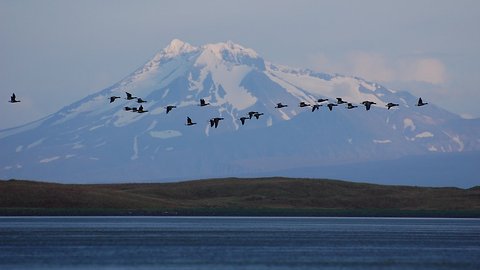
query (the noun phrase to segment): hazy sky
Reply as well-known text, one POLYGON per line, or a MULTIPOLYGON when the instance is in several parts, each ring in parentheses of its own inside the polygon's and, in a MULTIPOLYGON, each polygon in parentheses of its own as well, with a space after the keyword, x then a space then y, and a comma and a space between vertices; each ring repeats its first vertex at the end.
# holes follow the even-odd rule
POLYGON ((358 76, 400 90, 407 90, 464 117, 480 117, 480 41, 480 1, 423 1, 419 0, 405 1, 372 0, 352 1, 281 1, 277 0, 205 1, 32 1, 0 0, 0 101, 0 129, 20 125, 55 112, 67 105, 115 83, 142 65, 176 37, 197 46, 230 40, 253 49, 269 61, 295 67, 308 67, 318 71, 358 76), (23 102, 12 105, 7 102, 13 90, 23 102))

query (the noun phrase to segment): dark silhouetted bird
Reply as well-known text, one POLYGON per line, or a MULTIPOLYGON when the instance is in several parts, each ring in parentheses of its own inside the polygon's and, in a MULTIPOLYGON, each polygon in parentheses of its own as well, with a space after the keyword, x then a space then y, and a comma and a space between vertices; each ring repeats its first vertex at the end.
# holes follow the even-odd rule
POLYGON ((257 113, 259 112, 254 111, 250 111, 249 113, 248 111, 249 119, 250 119, 257 113))
POLYGON ((356 105, 351 104, 353 103, 348 103, 347 105, 347 109, 353 109, 359 107, 356 105))
POLYGON ((128 92, 125 92, 127 96, 127 98, 125 99, 130 100, 138 98, 134 96, 130 93, 128 92))
POLYGON ((337 100, 337 104, 343 104, 348 102, 345 101, 341 99, 343 98, 336 98, 337 100))
POLYGON ((111 96, 110 99, 110 103, 112 103, 117 99, 121 97, 116 96, 111 96))
POLYGON ((244 125, 246 120, 250 119, 247 117, 241 117, 239 120, 241 121, 242 125, 244 125))
POLYGON ((429 103, 425 103, 422 101, 422 97, 421 99, 420 97, 417 103, 417 106, 423 106, 428 104, 429 103))
POLYGON ((141 104, 137 111, 139 113, 143 113, 148 112, 148 110, 144 110, 143 106, 141 104))
POLYGON ((203 99, 200 99, 200 103, 199 106, 206 106, 211 104, 209 103, 205 103, 207 102, 203 99))
POLYGON ((319 110, 320 106, 323 106, 319 104, 315 104, 313 105, 312 106, 312 112, 316 111, 314 110, 319 110))
POLYGON ((302 101, 302 102, 299 103, 299 107, 308 107, 311 105, 307 103, 302 101))
POLYGON ((277 103, 277 106, 276 104, 275 108, 279 108, 288 107, 288 105, 285 105, 281 103, 277 103))
POLYGON ((15 93, 12 93, 12 94, 11 98, 9 102, 12 103, 16 103, 20 102, 20 100, 16 100, 16 96, 15 93))
POLYGON ((167 114, 172 110, 177 107, 173 105, 170 105, 164 108, 166 108, 166 114, 167 114))
POLYGON ((257 113, 259 112, 256 113, 253 115, 257 118, 255 119, 259 119, 260 116, 265 114, 263 113, 257 113))
POLYGON ((220 117, 216 117, 211 119, 210 120, 210 126, 213 127, 217 128, 220 120, 221 120, 225 119, 220 117))
POLYGON ((375 102, 369 101, 364 101, 360 104, 363 104, 368 112, 369 109, 370 110, 372 104, 376 104, 375 102))
POLYGON ((189 126, 197 124, 197 123, 191 121, 193 120, 189 117, 187 117, 187 120, 186 125, 189 126))
POLYGON ((148 101, 146 101, 141 98, 137 98, 137 103, 145 103, 148 101))
POLYGON ((325 99, 321 98, 316 101, 320 103, 327 101, 329 100, 327 99, 325 99))
POLYGON ((132 112, 137 112, 139 110, 135 107, 133 107, 132 110, 132 112))
POLYGON ((386 108, 387 106, 388 110, 392 107, 399 106, 399 104, 391 103, 391 102, 387 104, 386 103, 386 108))
POLYGON ((124 110, 127 111, 133 111, 133 108, 131 107, 124 107, 124 110))
POLYGON ((339 105, 332 103, 330 103, 326 106, 328 107, 330 111, 332 111, 334 106, 338 106, 339 105))

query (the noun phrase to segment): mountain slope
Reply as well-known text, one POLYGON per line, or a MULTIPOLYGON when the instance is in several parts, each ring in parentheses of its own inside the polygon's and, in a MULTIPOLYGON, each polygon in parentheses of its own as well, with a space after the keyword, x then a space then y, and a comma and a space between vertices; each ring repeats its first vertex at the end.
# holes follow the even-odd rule
POLYGON ((66 107, 51 116, 22 127, 0 131, 0 177, 39 179, 74 182, 112 182, 129 180, 142 181, 167 181, 173 179, 189 179, 265 173, 288 169, 378 161, 434 153, 480 151, 480 126, 478 120, 465 120, 432 104, 422 107, 415 107, 417 98, 406 92, 397 92, 359 78, 325 74, 303 69, 295 69, 267 62, 252 50, 230 42, 195 47, 179 40, 173 40, 170 44, 139 69, 116 84, 66 107), (318 98, 329 98, 332 103, 336 97, 358 104, 365 100, 377 102, 368 112, 362 106, 348 111, 341 105, 330 111, 324 106, 312 113, 310 107, 300 108, 297 104, 302 101, 314 104, 318 98), (140 106, 133 100, 119 99, 109 104, 109 96, 125 96, 125 91, 149 101, 141 105, 149 112, 141 114, 125 111, 124 107, 140 106), (238 119, 250 111, 265 113, 258 119, 249 119, 243 127, 238 119), (218 128, 211 128, 207 121, 213 117, 224 117, 218 128), (190 116, 197 125, 185 127, 186 116, 190 116), (389 102, 399 103, 399 107, 387 110, 384 105, 389 102), (204 107, 197 106, 201 97, 211 104, 204 107), (165 108, 169 104, 177 107, 167 115, 165 108), (282 109, 273 108, 279 102, 290 105, 282 109))

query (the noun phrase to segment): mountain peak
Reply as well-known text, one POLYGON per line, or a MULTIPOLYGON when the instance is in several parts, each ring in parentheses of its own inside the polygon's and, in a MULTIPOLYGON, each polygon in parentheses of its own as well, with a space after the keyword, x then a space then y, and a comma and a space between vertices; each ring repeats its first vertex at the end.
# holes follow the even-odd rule
POLYGON ((161 55, 165 57, 173 57, 186 53, 194 52, 194 51, 198 50, 198 48, 193 46, 188 43, 178 39, 173 39, 169 44, 168 46, 163 49, 160 53, 161 55))
POLYGON ((230 41, 218 43, 202 45, 202 54, 199 59, 198 63, 204 62, 208 62, 214 59, 218 59, 230 63, 242 65, 247 65, 256 68, 260 70, 265 70, 265 64, 263 59, 252 49, 244 47, 235 43, 230 41))
POLYGON ((225 55, 238 55, 247 56, 251 58, 259 58, 259 57, 258 53, 253 50, 254 49, 247 48, 233 42, 234 41, 228 40, 227 42, 223 42, 212 44, 207 44, 203 46, 203 50, 207 50, 212 52, 220 58, 224 58, 225 55))

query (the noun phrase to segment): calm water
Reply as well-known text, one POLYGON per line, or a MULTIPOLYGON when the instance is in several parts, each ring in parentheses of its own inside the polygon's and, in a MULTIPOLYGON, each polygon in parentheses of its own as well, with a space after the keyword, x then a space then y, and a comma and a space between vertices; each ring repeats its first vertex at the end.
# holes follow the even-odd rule
POLYGON ((0 218, 0 269, 206 269, 423 269, 480 269, 480 220, 468 219, 394 219, 372 218, 261 218, 157 217, 28 217, 24 218, 0 218))

